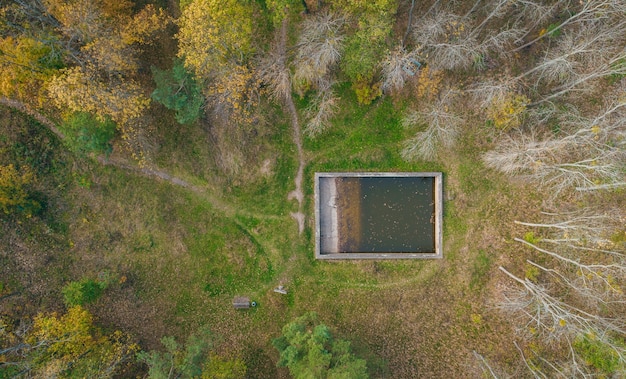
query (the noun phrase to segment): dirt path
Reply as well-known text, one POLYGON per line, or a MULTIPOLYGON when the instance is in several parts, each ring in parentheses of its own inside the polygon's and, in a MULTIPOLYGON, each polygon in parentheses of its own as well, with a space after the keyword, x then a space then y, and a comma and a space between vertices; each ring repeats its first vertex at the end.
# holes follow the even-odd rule
MULTIPOLYGON (((301 130, 295 105, 290 91, 287 92, 284 98, 285 105, 290 116, 293 130, 293 141, 297 148, 299 167, 294 179, 295 185, 295 189, 289 193, 287 198, 289 201, 295 199, 299 203, 298 212, 292 212, 291 216, 297 221, 300 235, 304 231, 305 221, 305 216, 303 212, 304 195, 302 187, 303 181, 303 173, 306 162, 304 156, 302 144, 301 130)), ((278 47, 279 56, 283 58, 282 62, 286 61, 287 17, 283 21, 280 33, 280 38, 278 47)))
POLYGON ((55 123, 45 116, 34 110, 27 105, 17 100, 0 97, 0 103, 24 113, 29 115, 47 127, 56 135, 61 139, 65 138, 64 134, 57 128, 55 123))
POLYGON ((127 171, 133 171, 149 177, 156 177, 181 187, 187 188, 198 193, 204 193, 204 190, 199 187, 191 185, 191 184, 184 180, 173 176, 164 171, 153 168, 147 166, 139 167, 117 159, 112 160, 99 155, 98 160, 102 165, 108 166, 112 166, 123 169, 127 171))
POLYGON ((120 159, 109 159, 99 156, 98 160, 102 165, 115 167, 144 176, 149 177, 156 178, 187 189, 201 196, 209 202, 216 209, 226 216, 233 218, 238 215, 260 219, 280 219, 280 216, 247 211, 235 207, 210 193, 206 188, 192 184, 180 178, 174 176, 162 170, 153 167, 147 166, 140 167, 120 159))
MULTIPOLYGON (((287 201, 296 200, 298 203, 298 211, 289 213, 296 220, 300 234, 304 231, 305 217, 303 210, 304 195, 302 187, 305 162, 302 144, 301 131, 297 113, 291 92, 288 92, 284 99, 285 105, 290 116, 293 130, 293 141, 297 148, 299 167, 294 179, 295 189, 288 194, 287 201)), ((133 171, 149 177, 156 177, 174 184, 204 195, 218 209, 231 216, 237 213, 264 218, 272 217, 266 215, 250 214, 236 209, 208 193, 205 189, 192 185, 186 181, 154 168, 146 167, 141 168, 118 160, 109 160, 99 156, 99 162, 105 165, 115 166, 129 171, 133 171)), ((45 126, 61 139, 65 138, 64 134, 58 129, 53 121, 40 113, 32 109, 26 104, 16 100, 0 97, 0 103, 29 115, 45 126)), ((286 57, 287 22, 285 18, 282 24, 279 45, 279 52, 282 57, 286 57)))

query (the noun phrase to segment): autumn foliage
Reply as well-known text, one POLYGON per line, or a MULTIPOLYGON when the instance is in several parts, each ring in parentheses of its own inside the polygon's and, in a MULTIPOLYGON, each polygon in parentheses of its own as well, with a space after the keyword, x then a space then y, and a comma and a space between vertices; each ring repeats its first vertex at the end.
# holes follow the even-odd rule
POLYGON ((23 211, 30 215, 39 208, 39 204, 30 198, 28 191, 29 186, 33 183, 34 177, 31 171, 27 166, 17 170, 12 163, 8 165, 0 165, 0 209, 6 214, 12 213, 18 211, 23 211))
POLYGON ((111 377, 123 370, 125 364, 132 360, 138 348, 123 332, 115 331, 107 335, 93 325, 93 316, 84 308, 77 306, 68 309, 65 314, 38 314, 32 321, 32 326, 26 333, 0 323, 0 339, 13 344, 3 350, 0 359, 0 374, 5 375, 26 375, 34 377, 111 377))

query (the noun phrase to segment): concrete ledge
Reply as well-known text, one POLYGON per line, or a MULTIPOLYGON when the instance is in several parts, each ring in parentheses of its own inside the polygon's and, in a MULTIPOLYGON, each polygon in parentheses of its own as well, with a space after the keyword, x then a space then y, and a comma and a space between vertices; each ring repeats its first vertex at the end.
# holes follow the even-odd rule
POLYGON ((443 257, 442 231, 443 205, 443 176, 441 172, 331 172, 327 173, 315 173, 314 196, 316 225, 315 232, 316 243, 315 250, 315 258, 323 260, 368 259, 438 259, 443 257), (374 253, 340 252, 341 239, 339 226, 342 221, 338 219, 341 215, 337 208, 338 201, 337 196, 337 188, 336 179, 341 178, 365 178, 387 177, 391 178, 414 177, 434 178, 434 241, 435 251, 424 253, 415 252, 401 253, 374 253))
POLYGON ((320 193, 319 200, 319 211, 320 225, 322 225, 319 229, 320 231, 319 236, 320 250, 325 252, 334 253, 339 253, 338 219, 337 204, 336 178, 323 177, 319 181, 320 193))

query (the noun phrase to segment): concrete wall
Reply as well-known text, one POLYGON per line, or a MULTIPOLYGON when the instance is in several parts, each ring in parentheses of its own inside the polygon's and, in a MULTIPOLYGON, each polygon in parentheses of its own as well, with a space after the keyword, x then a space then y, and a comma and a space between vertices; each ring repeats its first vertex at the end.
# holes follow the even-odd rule
POLYGON ((371 173, 367 172, 359 173, 352 172, 348 173, 315 173, 315 198, 316 240, 315 255, 317 259, 430 259, 443 257, 442 234, 443 202, 442 173, 438 172, 381 172, 371 173), (340 253, 339 248, 340 243, 338 214, 337 205, 337 195, 336 178, 345 178, 347 177, 432 177, 435 181, 434 193, 435 213, 435 227, 434 236, 435 253, 340 253))

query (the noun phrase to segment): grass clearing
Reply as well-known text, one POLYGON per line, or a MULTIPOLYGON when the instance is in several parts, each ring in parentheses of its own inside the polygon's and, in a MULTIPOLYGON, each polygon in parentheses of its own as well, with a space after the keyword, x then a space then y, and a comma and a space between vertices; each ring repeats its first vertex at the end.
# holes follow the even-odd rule
MULTIPOLYGON (((159 118, 157 129, 161 142, 153 154, 153 163, 201 188, 192 190, 114 167, 88 163, 74 167, 66 197, 73 199, 66 207, 62 218, 68 241, 63 249, 71 258, 55 290, 60 292, 61 284, 107 271, 119 278, 90 308, 104 325, 130 331, 147 349, 160 347, 159 338, 171 334, 182 340, 205 324, 221 337, 217 350, 226 353, 240 352, 248 365, 251 377, 268 378, 284 377, 286 372, 275 367, 277 356, 270 343, 286 322, 308 311, 318 311, 321 320, 334 328, 337 336, 351 340, 356 352, 367 359, 373 377, 419 377, 466 374, 472 349, 479 349, 487 356, 502 355, 500 346, 509 338, 507 322, 484 304, 491 279, 491 267, 499 262, 491 253, 502 231, 492 225, 503 225, 516 201, 509 186, 484 168, 475 153, 462 149, 444 154, 446 159, 436 162, 404 162, 399 155, 401 143, 410 133, 400 125, 401 108, 385 97, 369 107, 356 107, 350 87, 342 85, 340 110, 332 128, 314 139, 304 139, 306 163, 304 185, 307 224, 301 236, 289 213, 297 209, 297 203, 287 201, 287 193, 292 190, 297 161, 289 124, 281 123, 259 125, 262 143, 257 150, 243 151, 250 159, 248 168, 238 173, 222 172, 214 160, 209 130, 177 124, 171 115, 159 118), (353 171, 444 171, 445 190, 453 195, 444 205, 444 260, 429 261, 375 261, 319 262, 313 258, 313 173, 317 171, 353 171), (232 309, 231 300, 240 294, 258 302, 258 307, 243 312, 232 309), (290 291, 286 296, 272 291, 280 283, 290 291)), ((306 98, 297 105, 302 109, 306 104, 306 98)))
MULTIPOLYGON (((481 249, 489 248, 492 230, 481 231, 480 226, 501 215, 499 209, 511 205, 504 183, 493 179, 474 154, 467 157, 462 150, 444 162, 403 162, 399 156, 400 144, 408 136, 399 120, 400 111, 387 99, 378 100, 369 108, 356 107, 350 100, 352 91, 346 86, 335 126, 315 139, 305 139, 304 146, 308 162, 305 172, 306 207, 308 224, 304 234, 298 237, 295 222, 287 216, 296 206, 286 201, 286 193, 292 189, 296 163, 289 129, 280 126, 280 136, 272 140, 268 150, 280 154, 271 176, 260 180, 254 178, 239 186, 234 186, 224 194, 228 201, 256 214, 216 220, 210 226, 192 233, 194 237, 185 244, 198 250, 195 273, 189 284, 168 290, 177 301, 172 322, 179 319, 213 321, 234 349, 242 335, 234 329, 234 321, 244 324, 250 339, 262 340, 263 333, 277 335, 284 322, 309 310, 316 310, 327 323, 336 327, 340 336, 351 339, 357 350, 370 359, 372 374, 401 376, 422 375, 425 368, 431 370, 429 377, 446 372, 464 372, 464 358, 443 364, 451 354, 465 351, 469 360, 471 348, 484 347, 482 342, 487 336, 490 342, 488 352, 495 354, 505 339, 506 323, 494 312, 482 309, 479 290, 489 285, 491 260, 481 249), (317 262, 312 257, 312 178, 315 171, 445 171, 448 185, 457 196, 445 204, 445 247, 443 261, 317 262), (248 313, 232 313, 228 304, 233 296, 244 293, 257 300, 260 306, 248 313), (504 204, 491 204, 486 194, 502 191, 504 204), (270 291, 279 282, 291 291, 283 297, 270 291), (217 263, 219 257, 228 257, 230 264, 217 263), (219 318, 234 316, 234 320, 224 321, 219 318), (256 259, 249 255, 249 250, 255 250, 256 259), (175 294, 183 290, 182 298, 175 294), (254 330, 262 324, 263 330, 254 330)), ((187 216, 180 224, 193 225, 206 210, 189 211, 185 205, 178 204, 187 216)))

